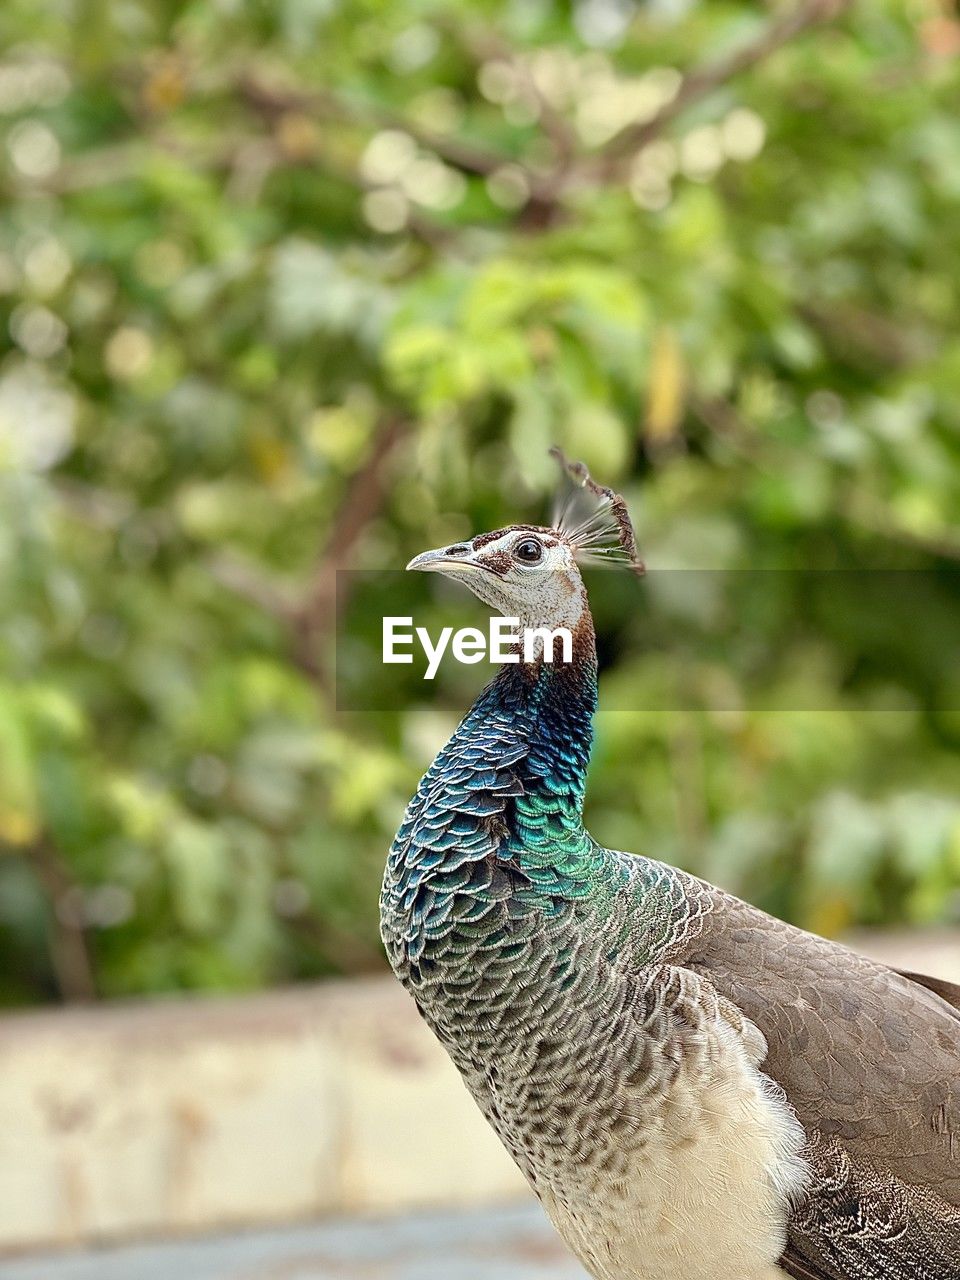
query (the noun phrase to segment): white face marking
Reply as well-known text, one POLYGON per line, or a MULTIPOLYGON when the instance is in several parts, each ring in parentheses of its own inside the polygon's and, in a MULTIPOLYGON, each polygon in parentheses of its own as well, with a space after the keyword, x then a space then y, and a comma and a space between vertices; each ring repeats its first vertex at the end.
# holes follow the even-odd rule
POLYGON ((482 600, 504 615, 518 617, 522 627, 565 627, 574 632, 584 610, 586 599, 584 587, 571 547, 554 531, 511 528, 496 538, 474 546, 477 539, 421 557, 411 563, 413 567, 433 569, 466 585, 482 600))

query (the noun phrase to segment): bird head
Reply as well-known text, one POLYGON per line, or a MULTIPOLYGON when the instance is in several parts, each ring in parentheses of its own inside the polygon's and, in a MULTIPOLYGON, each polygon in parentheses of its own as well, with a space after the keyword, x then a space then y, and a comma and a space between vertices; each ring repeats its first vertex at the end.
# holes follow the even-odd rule
POLYGON ((523 626, 575 629, 586 610, 586 593, 577 562, 608 564, 619 562, 639 574, 644 568, 637 555, 633 531, 623 499, 611 490, 595 483, 582 463, 569 463, 558 449, 552 451, 563 468, 566 486, 550 526, 515 524, 477 535, 468 540, 421 553, 406 565, 409 570, 437 572, 462 583, 504 616, 517 616, 523 626))
POLYGON ((421 553, 409 562, 407 569, 441 573, 464 584, 482 600, 504 615, 518 617, 524 626, 575 626, 584 609, 584 588, 573 551, 555 528, 516 524, 475 536, 467 541, 421 553))

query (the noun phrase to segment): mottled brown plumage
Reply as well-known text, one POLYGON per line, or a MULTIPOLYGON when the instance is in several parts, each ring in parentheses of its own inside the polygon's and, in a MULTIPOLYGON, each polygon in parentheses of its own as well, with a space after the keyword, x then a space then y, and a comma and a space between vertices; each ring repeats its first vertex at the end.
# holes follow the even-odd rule
POLYGON ((903 974, 864 958, 839 945, 795 929, 719 891, 710 890, 718 899, 683 963, 709 980, 763 1032, 769 1049, 762 1069, 783 1088, 807 1135, 812 1177, 810 1196, 793 1214, 783 1265, 790 1275, 846 1280, 960 1276, 960 1011, 942 998, 945 993, 960 1004, 960 990, 945 982, 903 974))

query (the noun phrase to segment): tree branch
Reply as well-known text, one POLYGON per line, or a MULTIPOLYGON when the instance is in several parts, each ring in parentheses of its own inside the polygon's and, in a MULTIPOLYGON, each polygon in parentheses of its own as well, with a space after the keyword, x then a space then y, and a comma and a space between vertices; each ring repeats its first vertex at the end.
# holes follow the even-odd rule
POLYGON ((269 86, 247 73, 238 80, 236 88, 241 99, 262 116, 273 121, 291 112, 327 116, 368 127, 397 130, 406 133, 419 145, 437 156, 453 169, 470 176, 487 177, 506 165, 518 165, 523 168, 532 193, 536 188, 547 189, 544 180, 513 158, 452 136, 427 129, 405 116, 373 104, 346 99, 329 89, 315 91, 269 86))
POLYGON ((594 181, 607 181, 618 174, 625 159, 661 135, 665 128, 689 107, 707 97, 720 87, 766 59, 808 29, 835 19, 851 4, 853 0, 803 0, 799 4, 776 17, 752 41, 688 73, 684 78, 676 95, 649 120, 625 128, 608 142, 593 163, 588 165, 594 181))
POLYGON ((482 63, 491 60, 498 60, 508 63, 522 82, 526 94, 536 103, 539 121, 555 148, 559 168, 565 168, 571 161, 578 147, 577 134, 569 120, 543 95, 526 62, 494 28, 483 29, 475 28, 466 33, 465 37, 469 50, 477 61, 482 63))
POLYGON ((277 579, 268 575, 257 565, 227 550, 218 550, 207 557, 203 562, 203 567, 217 583, 233 593, 247 600, 262 611, 284 622, 294 622, 298 615, 298 606, 293 589, 277 579))
POLYGON ((85 927, 77 900, 80 890, 62 859, 46 841, 41 840, 25 851, 48 902, 51 936, 51 956, 61 994, 67 1002, 88 1002, 96 999, 97 993, 94 970, 85 927))
POLYGON ((407 431, 409 423, 396 412, 383 419, 367 459, 353 477, 335 515, 330 534, 319 556, 308 595, 295 620, 299 631, 298 654, 300 664, 318 674, 316 649, 321 639, 333 629, 335 608, 337 601, 337 569, 343 567, 364 529, 381 507, 385 491, 385 464, 407 431))

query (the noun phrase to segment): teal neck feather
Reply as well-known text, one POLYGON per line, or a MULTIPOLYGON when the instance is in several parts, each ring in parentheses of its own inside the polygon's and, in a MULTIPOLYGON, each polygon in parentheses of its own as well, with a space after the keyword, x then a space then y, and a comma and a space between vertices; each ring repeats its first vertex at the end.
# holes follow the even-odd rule
POLYGON ((665 867, 604 849, 584 830, 582 811, 597 695, 597 670, 592 622, 586 609, 575 637, 573 663, 505 664, 435 759, 409 805, 388 859, 381 903, 382 932, 393 969, 413 988, 431 981, 436 968, 458 973, 469 957, 514 948, 522 920, 566 921, 566 929, 581 929, 589 918, 594 945, 614 953, 630 940, 639 960, 662 952, 681 906, 665 867), (632 902, 630 913, 622 910, 623 894, 632 902))
MULTIPOLYGON (((543 663, 533 667, 503 666, 490 691, 495 702, 512 708, 519 729, 529 745, 522 772, 523 794, 515 799, 507 848, 533 887, 561 893, 566 899, 584 896, 601 862, 602 852, 583 827, 582 814, 587 771, 592 743, 592 722, 597 702, 597 666, 592 620, 586 611, 576 634, 573 664, 543 663)), ((484 712, 478 703, 474 711, 484 712)))

